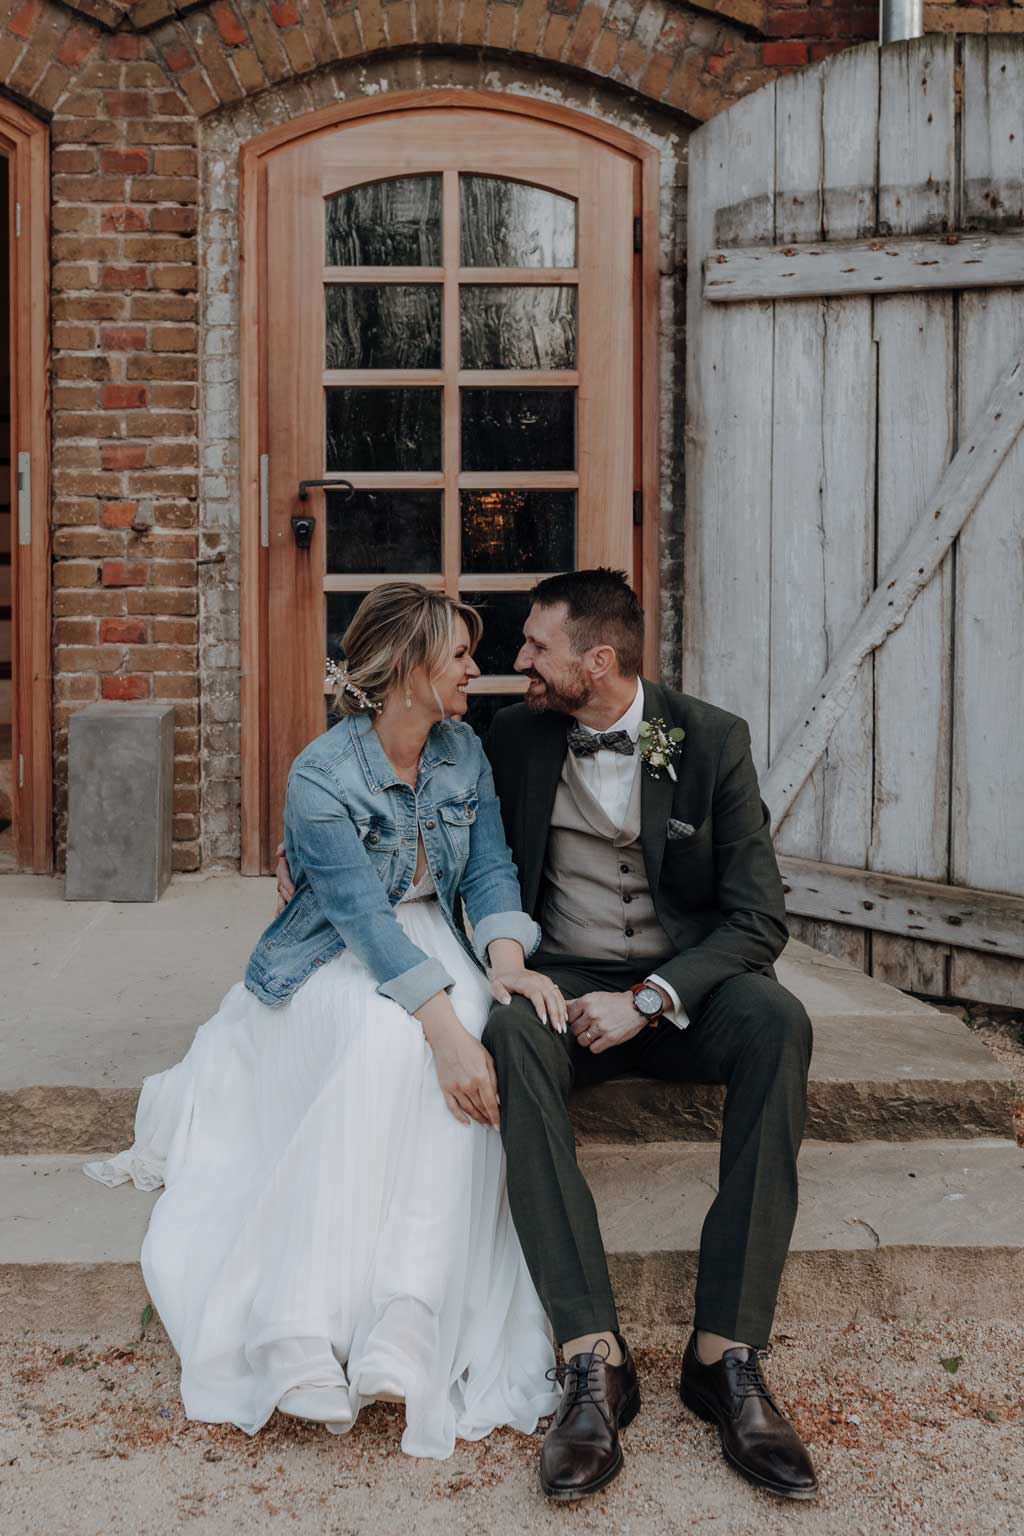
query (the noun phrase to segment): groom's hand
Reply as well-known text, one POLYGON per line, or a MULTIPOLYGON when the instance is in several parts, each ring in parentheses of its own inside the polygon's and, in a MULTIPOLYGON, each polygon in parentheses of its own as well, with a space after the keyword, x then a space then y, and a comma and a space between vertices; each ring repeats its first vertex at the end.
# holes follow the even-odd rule
POLYGON ((632 992, 591 992, 567 1003, 570 1028, 580 1045, 596 1054, 626 1042, 645 1028, 647 1021, 634 1006, 632 992))
POLYGON ((277 884, 278 899, 275 916, 281 912, 295 894, 295 888, 292 882, 290 868, 285 853, 285 845, 282 840, 275 851, 276 864, 275 869, 277 884))

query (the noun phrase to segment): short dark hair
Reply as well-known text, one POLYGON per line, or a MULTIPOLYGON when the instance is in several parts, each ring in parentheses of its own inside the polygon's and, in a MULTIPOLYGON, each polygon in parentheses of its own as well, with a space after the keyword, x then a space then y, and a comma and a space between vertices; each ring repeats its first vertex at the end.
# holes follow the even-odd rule
POLYGON ((555 575, 539 582, 530 594, 533 603, 548 607, 564 603, 568 610, 568 629, 575 652, 580 654, 597 645, 605 644, 614 647, 620 672, 626 676, 637 676, 642 666, 644 635, 644 616, 642 607, 624 572, 602 567, 555 575))

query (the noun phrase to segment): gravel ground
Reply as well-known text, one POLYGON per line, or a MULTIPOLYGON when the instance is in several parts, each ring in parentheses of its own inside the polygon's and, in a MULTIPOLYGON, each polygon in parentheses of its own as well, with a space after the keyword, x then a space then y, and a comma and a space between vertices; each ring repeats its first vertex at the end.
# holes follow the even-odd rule
POLYGON ((500 1431, 485 1442, 461 1445, 447 1462, 413 1461, 399 1453, 401 1408, 377 1404, 345 1439, 277 1415, 259 1436, 185 1421, 178 1396, 176 1359, 158 1323, 128 1342, 38 1335, 0 1341, 0 1529, 24 1536, 154 1536, 178 1525, 203 1533, 303 1531, 349 1536, 373 1526, 374 1536, 427 1536, 436 1532, 560 1532, 592 1529, 647 1536, 686 1531, 765 1536, 796 1531, 802 1536, 930 1536, 990 1536, 1024 1531, 1024 1325, 944 1322, 913 1327, 886 1320, 856 1324, 803 1340, 779 1336, 767 1365, 768 1378, 812 1447, 823 1490, 816 1504, 783 1504, 741 1482, 721 1461, 716 1433, 682 1410, 673 1387, 682 1340, 637 1350, 646 1406, 624 1438, 627 1467, 612 1488, 584 1506, 551 1507, 540 1493, 535 1476, 539 1439, 500 1431))

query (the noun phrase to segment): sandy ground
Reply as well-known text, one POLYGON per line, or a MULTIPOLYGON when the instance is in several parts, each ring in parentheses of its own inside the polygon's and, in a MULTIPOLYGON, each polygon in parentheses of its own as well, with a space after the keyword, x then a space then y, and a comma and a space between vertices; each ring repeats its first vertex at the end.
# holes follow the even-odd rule
POLYGON ((535 1472, 539 1439, 500 1431, 483 1443, 461 1444, 448 1462, 410 1461, 399 1450, 401 1408, 377 1404, 344 1439, 277 1415, 259 1436, 185 1421, 178 1396, 176 1359, 158 1323, 121 1341, 39 1335, 0 1341, 0 1530, 26 1536, 144 1536, 182 1527, 200 1533, 306 1531, 335 1536, 414 1536, 418 1533, 599 1530, 654 1536, 663 1532, 880 1536, 883 1532, 964 1536, 1024 1532, 1024 1324, 973 1325, 950 1320, 931 1326, 871 1321, 804 1340, 778 1337, 767 1366, 768 1378, 812 1448, 823 1490, 816 1504, 784 1504, 743 1484, 721 1460, 716 1433, 683 1410, 673 1389, 682 1339, 637 1351, 646 1406, 624 1438, 627 1467, 614 1485, 587 1505, 551 1507, 540 1493, 535 1472))

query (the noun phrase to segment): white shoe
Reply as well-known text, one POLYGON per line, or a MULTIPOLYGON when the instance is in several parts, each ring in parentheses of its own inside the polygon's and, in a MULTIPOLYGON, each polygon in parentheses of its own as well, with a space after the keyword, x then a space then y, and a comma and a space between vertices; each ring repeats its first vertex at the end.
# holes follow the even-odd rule
POLYGON ((276 1405, 280 1411, 290 1416, 330 1425, 347 1426, 353 1422, 353 1414, 348 1389, 344 1385, 326 1386, 305 1386, 301 1385, 287 1391, 276 1405))

